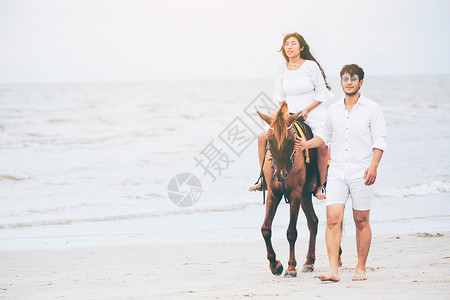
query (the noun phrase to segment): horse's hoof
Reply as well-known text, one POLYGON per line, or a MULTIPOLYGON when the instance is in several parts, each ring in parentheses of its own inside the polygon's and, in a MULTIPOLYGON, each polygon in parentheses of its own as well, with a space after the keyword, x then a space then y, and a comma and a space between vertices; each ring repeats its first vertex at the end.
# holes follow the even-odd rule
POLYGON ((286 271, 284 275, 284 277, 288 278, 292 278, 297 277, 297 271, 295 270, 291 271, 286 271))
POLYGON ((278 264, 277 264, 276 268, 272 269, 271 267, 272 274, 277 276, 281 275, 283 271, 283 267, 281 263, 282 262, 277 261, 278 264))
POLYGON ((307 272, 313 272, 314 270, 314 265, 304 265, 302 269, 302 272, 306 273, 307 272))

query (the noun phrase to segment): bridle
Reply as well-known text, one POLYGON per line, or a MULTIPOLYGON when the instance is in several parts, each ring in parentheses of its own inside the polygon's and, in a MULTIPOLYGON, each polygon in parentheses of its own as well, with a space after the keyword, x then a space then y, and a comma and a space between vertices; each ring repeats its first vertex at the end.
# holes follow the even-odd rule
MULTIPOLYGON (((277 178, 276 178, 275 173, 274 165, 274 161, 271 150, 270 153, 269 151, 270 155, 269 162, 270 160, 272 164, 271 168, 274 170, 273 173, 273 179, 276 179, 280 182, 282 183, 283 194, 285 199, 285 203, 289 203, 289 200, 286 195, 285 180, 287 180, 289 173, 292 168, 293 167, 296 153, 297 152, 294 148, 292 152, 290 155, 289 161, 287 164, 286 169, 286 173, 281 180, 277 178)), ((294 135, 294 141, 297 134, 296 131, 293 126, 295 122, 295 121, 286 129, 288 130, 292 130, 292 131, 294 135)), ((271 149, 270 148, 270 144, 268 138, 268 133, 267 131, 267 136, 266 151, 271 149)), ((273 131, 273 127, 268 127, 270 128, 268 129, 273 131)))

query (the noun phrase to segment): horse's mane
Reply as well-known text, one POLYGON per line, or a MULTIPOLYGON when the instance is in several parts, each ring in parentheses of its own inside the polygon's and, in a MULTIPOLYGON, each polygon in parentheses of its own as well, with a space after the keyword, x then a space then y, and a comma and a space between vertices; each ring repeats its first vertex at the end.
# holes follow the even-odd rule
POLYGON ((276 146, 277 144, 278 151, 280 151, 284 142, 287 137, 287 129, 286 122, 284 117, 285 113, 283 111, 283 104, 282 107, 276 112, 272 126, 273 129, 274 139, 276 142, 276 146))

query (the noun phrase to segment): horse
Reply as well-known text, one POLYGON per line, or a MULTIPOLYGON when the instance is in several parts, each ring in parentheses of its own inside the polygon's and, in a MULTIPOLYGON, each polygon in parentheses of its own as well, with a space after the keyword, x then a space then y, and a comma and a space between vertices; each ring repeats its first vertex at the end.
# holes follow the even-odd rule
POLYGON ((267 133, 267 151, 262 169, 267 185, 267 196, 265 217, 261 230, 267 249, 267 258, 269 261, 269 267, 273 275, 281 275, 283 271, 283 266, 277 258, 271 242, 272 228, 272 223, 278 206, 283 196, 290 207, 290 218, 287 233, 287 239, 289 243, 289 255, 288 268, 285 272, 284 277, 297 277, 295 250, 295 244, 297 237, 297 222, 300 205, 305 215, 310 235, 308 252, 302 268, 302 272, 312 272, 314 269, 316 240, 318 225, 318 219, 315 213, 312 201, 312 194, 304 191, 306 176, 306 172, 305 159, 303 153, 296 154, 294 147, 296 131, 293 127, 294 123, 300 115, 300 112, 292 115, 288 113, 287 103, 283 100, 280 105, 280 109, 270 117, 258 111, 258 114, 270 127, 267 133))

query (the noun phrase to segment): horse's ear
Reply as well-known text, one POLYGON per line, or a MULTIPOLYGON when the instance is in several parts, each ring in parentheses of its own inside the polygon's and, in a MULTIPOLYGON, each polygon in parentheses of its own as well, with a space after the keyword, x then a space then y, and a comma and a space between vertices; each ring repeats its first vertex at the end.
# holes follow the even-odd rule
POLYGON ((281 103, 280 101, 280 108, 281 112, 286 113, 288 113, 288 106, 286 101, 282 101, 281 103))
POLYGON ((301 111, 297 113, 289 116, 287 124, 288 127, 291 126, 294 121, 300 116, 301 112, 301 111))
POLYGON ((257 112, 258 114, 270 127, 271 123, 272 118, 258 111, 257 112))

